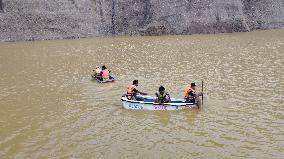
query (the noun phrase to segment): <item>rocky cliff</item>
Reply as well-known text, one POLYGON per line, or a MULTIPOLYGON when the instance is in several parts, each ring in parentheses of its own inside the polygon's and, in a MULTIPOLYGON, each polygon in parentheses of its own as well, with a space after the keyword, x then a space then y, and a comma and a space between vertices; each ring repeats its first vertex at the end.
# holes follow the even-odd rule
POLYGON ((150 35, 173 34, 213 33, 224 32, 236 32, 249 31, 257 29, 261 29, 284 28, 284 0, 2 0, 3 4, 3 11, 0 10, 0 41, 6 41, 29 40, 55 39, 101 36, 124 35, 150 35))

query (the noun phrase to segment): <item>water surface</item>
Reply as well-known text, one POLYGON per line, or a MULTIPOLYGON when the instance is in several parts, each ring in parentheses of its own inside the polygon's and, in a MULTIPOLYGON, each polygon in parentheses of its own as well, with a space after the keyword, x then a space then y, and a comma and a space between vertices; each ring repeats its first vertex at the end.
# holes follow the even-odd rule
POLYGON ((1 43, 0 48, 0 158, 132 158, 217 158, 284 158, 284 107, 283 103, 284 87, 284 74, 283 70, 284 58, 284 30, 272 30, 245 33, 181 36, 135 37, 104 38, 52 41, 1 43), (125 93, 127 86, 135 79, 139 80, 139 89, 153 95, 160 85, 164 85, 172 97, 183 97, 183 91, 188 84, 194 81, 200 86, 202 79, 205 84, 204 92, 205 96, 203 107, 199 110, 181 111, 131 111, 123 109, 120 100, 121 95, 125 93), (117 80, 114 84, 99 84, 91 80, 90 74, 94 66, 104 64, 111 69, 117 80))

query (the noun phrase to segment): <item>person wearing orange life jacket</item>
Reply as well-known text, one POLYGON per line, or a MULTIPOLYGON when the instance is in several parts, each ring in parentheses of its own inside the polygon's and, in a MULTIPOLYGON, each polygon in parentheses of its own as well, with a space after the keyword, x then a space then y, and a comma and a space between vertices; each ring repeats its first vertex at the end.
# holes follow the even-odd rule
POLYGON ((105 65, 103 65, 102 68, 101 75, 102 81, 109 80, 110 75, 110 71, 107 69, 105 65))
POLYGON ((195 103, 197 100, 197 105, 199 109, 200 102, 199 104, 199 98, 197 97, 202 96, 202 92, 198 93, 196 91, 196 85, 195 83, 191 83, 191 85, 185 89, 184 93, 184 97, 186 101, 186 102, 195 103))
POLYGON ((138 96, 137 98, 137 94, 146 95, 148 94, 146 93, 144 93, 137 90, 138 84, 138 80, 134 80, 132 85, 129 86, 127 90, 127 95, 126 95, 129 100, 141 100, 138 96))

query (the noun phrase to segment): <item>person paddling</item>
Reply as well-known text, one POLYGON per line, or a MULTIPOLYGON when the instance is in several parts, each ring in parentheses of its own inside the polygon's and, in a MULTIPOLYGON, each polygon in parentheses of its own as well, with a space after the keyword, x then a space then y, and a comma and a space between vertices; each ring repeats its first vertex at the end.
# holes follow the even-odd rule
POLYGON ((191 83, 190 86, 187 87, 184 92, 184 97, 186 101, 186 102, 193 103, 197 102, 197 103, 198 109, 200 105, 199 96, 202 96, 203 93, 202 92, 198 93, 196 91, 196 85, 195 83, 191 83))
POLYGON ((110 75, 110 71, 107 69, 105 65, 103 65, 102 68, 102 70, 100 74, 102 79, 102 81, 110 80, 109 79, 110 75))
POLYGON ((159 89, 160 90, 155 93, 157 98, 154 100, 154 102, 162 104, 163 103, 169 103, 171 101, 169 93, 164 90, 166 89, 162 86, 160 86, 159 89))
POLYGON ((139 92, 141 91, 137 90, 138 84, 138 80, 134 80, 132 84, 132 85, 129 86, 127 90, 127 95, 126 95, 129 100, 143 100, 143 98, 141 98, 138 96, 136 95, 140 94, 143 95, 147 95, 147 93, 139 92))

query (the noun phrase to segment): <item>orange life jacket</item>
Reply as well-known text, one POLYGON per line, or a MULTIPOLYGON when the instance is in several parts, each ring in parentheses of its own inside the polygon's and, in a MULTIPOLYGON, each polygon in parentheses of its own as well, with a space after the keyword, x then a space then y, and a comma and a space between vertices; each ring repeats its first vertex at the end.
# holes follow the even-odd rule
POLYGON ((100 74, 101 73, 101 69, 100 68, 96 68, 95 72, 97 73, 95 74, 100 74))
POLYGON ((136 89, 136 86, 135 85, 131 85, 128 87, 127 94, 133 94, 136 93, 132 90, 136 89))
POLYGON ((194 98, 191 94, 190 96, 190 92, 194 92, 193 93, 195 92, 194 88, 193 90, 190 86, 186 88, 184 92, 184 97, 187 98, 194 98))
POLYGON ((135 98, 136 94, 134 91, 134 89, 138 88, 134 85, 130 85, 127 90, 127 97, 129 100, 133 100, 135 98))
POLYGON ((102 70, 103 74, 102 73, 102 78, 109 78, 109 70, 107 69, 102 70))

